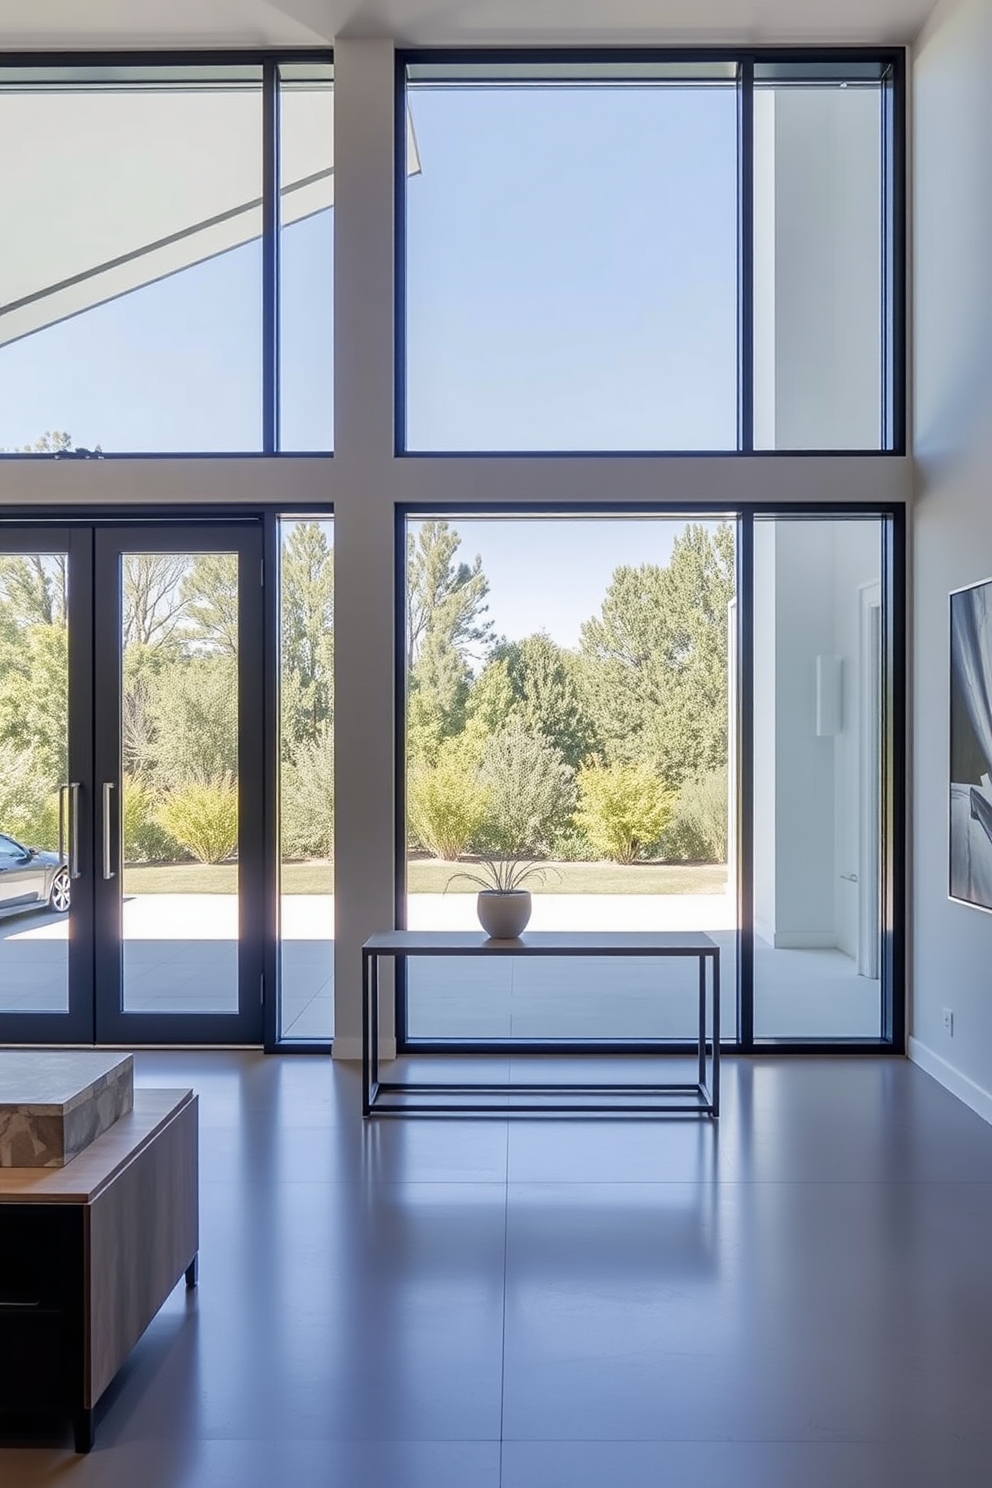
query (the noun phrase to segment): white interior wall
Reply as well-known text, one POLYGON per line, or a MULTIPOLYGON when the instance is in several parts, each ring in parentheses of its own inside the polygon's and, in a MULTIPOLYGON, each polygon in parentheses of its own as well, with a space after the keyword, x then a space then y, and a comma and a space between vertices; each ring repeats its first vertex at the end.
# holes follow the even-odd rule
MULTIPOLYGON (((832 653, 834 600, 832 534, 819 522, 786 521, 776 524, 775 555, 776 613, 775 622, 775 823, 774 830, 775 918, 770 943, 778 948, 832 947, 835 942, 834 785, 834 739, 817 736, 816 656, 832 653)), ((766 830, 756 817, 755 836, 766 830)))
POLYGON ((16 460, 0 462, 0 504, 21 511, 35 505, 71 505, 84 514, 96 504, 271 502, 292 510, 308 502, 333 503, 336 516, 337 917, 335 954, 337 1058, 358 1058, 361 1046, 360 946, 368 933, 392 924, 394 872, 394 519, 400 503, 452 503, 470 509, 499 501, 598 506, 605 501, 642 505, 711 502, 731 510, 737 503, 872 502, 905 501, 912 481, 909 460, 872 457, 596 458, 567 457, 396 459, 393 446, 393 43, 388 40, 341 40, 336 44, 335 377, 337 451, 334 458, 74 461, 16 460))
POLYGON ((880 578, 880 536, 877 522, 758 522, 755 531, 755 927, 761 938, 777 948, 837 948, 856 958, 858 947, 861 802, 861 592, 880 578), (817 736, 817 657, 841 658, 841 722, 837 735, 817 736))
POLYGON ((913 83, 914 416, 917 493, 914 515, 913 879, 910 917, 914 971, 910 1050, 915 1058, 992 1121, 992 915, 948 901, 948 591, 992 575, 992 175, 988 148, 992 135, 992 9, 986 0, 947 0, 935 12, 914 50, 913 83), (941 1026, 944 1007, 953 1009, 953 1035, 941 1026))
POLYGON ((862 604, 864 592, 874 590, 881 582, 881 550, 879 524, 872 522, 838 525, 833 533, 833 654, 841 658, 841 731, 834 739, 834 848, 835 862, 836 946, 854 959, 858 954, 860 901, 861 849, 862 816, 866 808, 862 793, 862 722, 863 685, 862 668, 862 604))
POLYGON ((755 93, 755 234, 754 238, 755 332, 755 447, 769 449, 868 449, 878 447, 880 432, 878 389, 880 381, 881 249, 879 212, 881 155, 879 90, 826 87, 818 89, 758 88, 755 93), (865 147, 877 135, 877 149, 865 147))

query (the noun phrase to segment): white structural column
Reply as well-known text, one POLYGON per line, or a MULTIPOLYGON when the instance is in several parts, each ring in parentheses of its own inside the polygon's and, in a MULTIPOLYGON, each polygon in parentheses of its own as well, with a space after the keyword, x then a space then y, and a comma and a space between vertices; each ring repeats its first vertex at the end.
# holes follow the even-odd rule
POLYGON ((336 559, 335 636, 336 789, 335 868, 335 1057, 355 1060, 361 1053, 361 945, 371 932, 393 926, 394 786, 394 510, 390 476, 393 448, 393 44, 388 40, 339 41, 335 48, 336 171, 335 208, 335 537, 336 559))

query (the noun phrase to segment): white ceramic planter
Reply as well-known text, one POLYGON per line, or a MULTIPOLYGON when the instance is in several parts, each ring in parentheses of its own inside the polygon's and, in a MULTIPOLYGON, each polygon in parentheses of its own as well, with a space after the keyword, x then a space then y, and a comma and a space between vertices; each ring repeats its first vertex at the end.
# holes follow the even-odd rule
POLYGON ((532 907, 530 890, 518 889, 505 894, 490 890, 482 890, 477 897, 477 912, 480 923, 491 939, 518 939, 530 919, 532 907))

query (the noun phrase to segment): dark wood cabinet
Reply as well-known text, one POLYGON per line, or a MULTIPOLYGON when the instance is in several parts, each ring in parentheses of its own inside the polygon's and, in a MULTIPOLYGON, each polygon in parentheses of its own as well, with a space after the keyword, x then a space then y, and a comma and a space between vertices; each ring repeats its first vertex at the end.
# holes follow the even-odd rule
POLYGON ((195 1284, 198 1243, 198 1101, 191 1091, 135 1091, 134 1108, 63 1169, 0 1169, 0 1414, 71 1415, 78 1451, 92 1446, 94 1408, 128 1354, 184 1272, 189 1286, 195 1284))

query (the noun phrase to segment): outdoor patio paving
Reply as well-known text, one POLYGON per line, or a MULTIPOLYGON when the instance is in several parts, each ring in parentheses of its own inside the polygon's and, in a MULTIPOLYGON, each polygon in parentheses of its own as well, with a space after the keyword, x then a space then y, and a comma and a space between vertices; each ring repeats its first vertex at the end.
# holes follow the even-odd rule
MULTIPOLYGON (((696 964, 647 960, 507 960, 422 960, 411 963, 408 985, 408 1034, 435 1039, 639 1039, 691 1037, 696 1018, 696 964)), ((129 1012, 233 1012, 236 1006, 237 900, 233 895, 136 895, 124 902, 126 1007, 129 1012)), ((838 950, 774 950, 759 940, 755 956, 755 1030, 760 1038, 875 1038, 879 1032, 879 983, 857 975, 853 961, 838 950)), ((537 895, 531 928, 675 929, 708 931, 721 947, 721 1027, 726 1038, 735 1032, 733 899, 725 895, 637 896, 537 895)), ((333 896, 293 895, 283 897, 283 1036, 295 1039, 328 1039, 333 1031, 333 896)), ((67 922, 39 912, 0 921, 0 1011, 66 1011, 67 922)), ((409 899, 410 928, 475 928, 473 895, 422 895, 409 899)))

